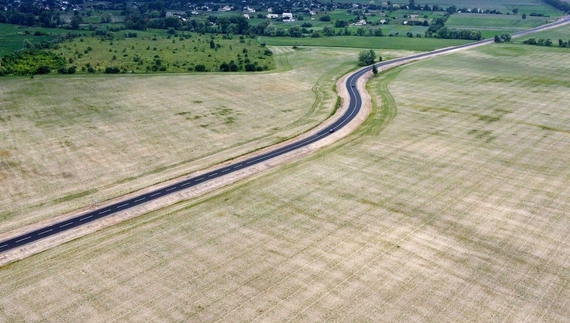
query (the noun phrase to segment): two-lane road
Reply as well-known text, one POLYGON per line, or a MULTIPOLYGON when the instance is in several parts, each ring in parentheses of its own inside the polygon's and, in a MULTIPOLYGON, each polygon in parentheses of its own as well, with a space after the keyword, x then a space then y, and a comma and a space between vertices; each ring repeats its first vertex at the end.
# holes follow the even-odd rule
MULTIPOLYGON (((330 135, 337 130, 342 128, 352 121, 359 113, 362 106, 362 99, 357 87, 358 80, 371 70, 371 65, 354 72, 347 80, 345 85, 350 98, 348 107, 344 114, 330 126, 308 137, 243 161, 228 165, 192 178, 187 179, 163 188, 133 197, 80 215, 0 242, 0 253, 11 250, 86 224, 134 207, 176 192, 187 189, 205 182, 255 165, 314 143, 330 135)), ((416 60, 451 52, 456 50, 480 45, 493 42, 493 40, 482 40, 482 41, 454 47, 437 50, 430 52, 392 60, 377 64, 378 68, 388 65, 397 65, 416 60)), ((570 22, 570 17, 566 17, 554 23, 518 33, 513 36, 524 35, 550 28, 570 22)))

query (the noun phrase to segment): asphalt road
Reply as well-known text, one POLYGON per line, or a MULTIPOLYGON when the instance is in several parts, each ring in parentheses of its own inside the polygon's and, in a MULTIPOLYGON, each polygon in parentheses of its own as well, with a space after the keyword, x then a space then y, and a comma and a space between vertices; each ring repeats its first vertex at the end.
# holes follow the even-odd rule
MULTIPOLYGON (((362 104, 362 98, 356 87, 357 80, 373 68, 370 66, 359 70, 347 79, 346 84, 350 98, 348 109, 341 117, 330 126, 309 137, 249 159, 217 169, 201 175, 181 181, 172 185, 100 208, 67 220, 26 233, 0 242, 0 253, 8 251, 86 224, 153 200, 163 197, 225 175, 263 162, 314 143, 330 135, 335 131, 347 125, 360 111, 362 104)), ((493 42, 493 38, 464 45, 442 49, 383 62, 375 65, 379 67, 391 64, 406 62, 429 57, 459 49, 471 47, 493 42)), ((521 36, 550 28, 554 25, 561 25, 570 22, 570 16, 555 23, 516 33, 512 36, 521 36)))

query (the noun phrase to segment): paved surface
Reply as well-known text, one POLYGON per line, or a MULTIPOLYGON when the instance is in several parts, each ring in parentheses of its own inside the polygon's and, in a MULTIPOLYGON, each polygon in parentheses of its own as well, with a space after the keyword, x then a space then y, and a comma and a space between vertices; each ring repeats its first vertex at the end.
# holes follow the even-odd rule
MULTIPOLYGON (((130 198, 52 225, 47 226, 0 242, 0 253, 14 249, 54 235, 112 215, 116 213, 182 190, 187 189, 202 183, 257 164, 309 145, 330 135, 350 122, 358 115, 362 106, 362 98, 357 89, 357 81, 364 75, 371 70, 371 66, 359 70, 347 79, 346 85, 350 98, 348 109, 341 117, 330 126, 309 137, 243 161, 220 168, 198 176, 184 180, 166 187, 130 198)), ((388 61, 377 64, 378 67, 403 63, 434 56, 466 48, 494 42, 493 38, 459 46, 442 49, 388 61)), ((512 36, 521 36, 555 27, 563 24, 570 23, 570 15, 554 23, 529 30, 516 33, 512 36)))

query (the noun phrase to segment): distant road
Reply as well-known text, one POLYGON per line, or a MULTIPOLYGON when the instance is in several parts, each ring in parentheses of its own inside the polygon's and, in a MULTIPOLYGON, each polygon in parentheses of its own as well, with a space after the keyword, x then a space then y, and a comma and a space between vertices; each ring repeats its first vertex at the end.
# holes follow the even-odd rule
MULTIPOLYGON (((133 197, 80 215, 0 242, 0 253, 8 251, 86 224, 134 207, 176 192, 187 189, 210 180, 244 169, 285 154, 316 142, 330 135, 334 132, 342 128, 354 119, 359 113, 362 106, 362 99, 357 87, 357 81, 373 68, 369 66, 355 72, 347 79, 346 84, 350 99, 348 108, 344 114, 330 126, 309 137, 240 162, 226 166, 192 178, 187 179, 163 188, 133 197)), ((468 44, 442 49, 383 62, 375 65, 379 67, 390 65, 397 65, 450 52, 493 42, 493 38, 468 44)), ((513 36, 522 36, 565 24, 570 23, 570 15, 557 22, 513 34, 513 36)))

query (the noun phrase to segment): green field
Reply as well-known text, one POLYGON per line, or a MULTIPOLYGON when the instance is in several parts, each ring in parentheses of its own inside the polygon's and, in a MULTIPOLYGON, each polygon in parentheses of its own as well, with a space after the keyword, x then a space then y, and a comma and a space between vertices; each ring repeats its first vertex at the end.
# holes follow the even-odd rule
POLYGON ((425 38, 389 37, 367 37, 345 36, 334 36, 334 37, 306 38, 276 37, 259 37, 259 41, 272 46, 292 46, 296 45, 309 46, 339 47, 364 48, 397 49, 415 51, 428 51, 440 48, 468 43, 470 41, 445 39, 425 38))
POLYGON ((543 17, 527 17, 526 19, 522 19, 521 15, 503 15, 481 14, 455 14, 450 17, 446 24, 448 28, 470 29, 491 30, 502 31, 500 30, 518 31, 533 28, 555 20, 551 17, 549 18, 543 17))
MULTIPOLYGON (((539 0, 520 0, 515 2, 506 0, 479 0, 475 1, 471 0, 457 0, 453 1, 444 1, 436 3, 441 7, 447 7, 454 5, 459 9, 464 7, 470 9, 477 8, 493 10, 500 10, 504 15, 516 8, 519 8, 519 14, 526 13, 528 14, 533 13, 541 13, 553 17, 563 15, 560 11, 551 6, 550 6, 539 0)), ((433 5, 434 3, 428 0, 420 0, 415 3, 433 5)))
MULTIPOLYGON (((415 63, 382 74, 368 84, 377 106, 365 124, 348 138, 301 160, 274 169, 220 191, 127 221, 0 269, 0 320, 4 321, 115 322, 165 321, 210 322, 566 322, 570 316, 570 270, 570 165, 567 161, 570 148, 570 82, 570 54, 554 48, 502 44, 494 44, 415 63)), ((313 66, 293 64, 293 69, 282 74, 298 74, 313 66)), ((215 142, 210 136, 192 137, 192 143, 215 142)), ((314 59, 335 59, 341 52, 314 59)), ((291 53, 289 59, 301 56, 302 51, 291 53)), ((232 75, 224 83, 233 85, 232 75)))
POLYGON ((0 57, 13 52, 13 51, 23 49, 24 40, 27 40, 33 43, 38 43, 44 41, 49 41, 53 39, 53 35, 64 34, 69 30, 34 27, 27 27, 8 24, 0 23, 0 57), (43 34, 40 36, 35 36, 36 31, 43 34))
MULTIPOLYGON (((558 39, 561 39, 565 41, 570 41, 570 26, 567 25, 562 27, 548 30, 532 34, 527 36, 521 37, 513 38, 512 42, 518 44, 522 44, 522 42, 530 38, 534 38, 538 39, 541 38, 545 39, 549 38, 553 40, 554 44, 553 46, 556 48, 558 47, 558 39)), ((568 50, 568 48, 564 49, 559 50, 568 50)))

